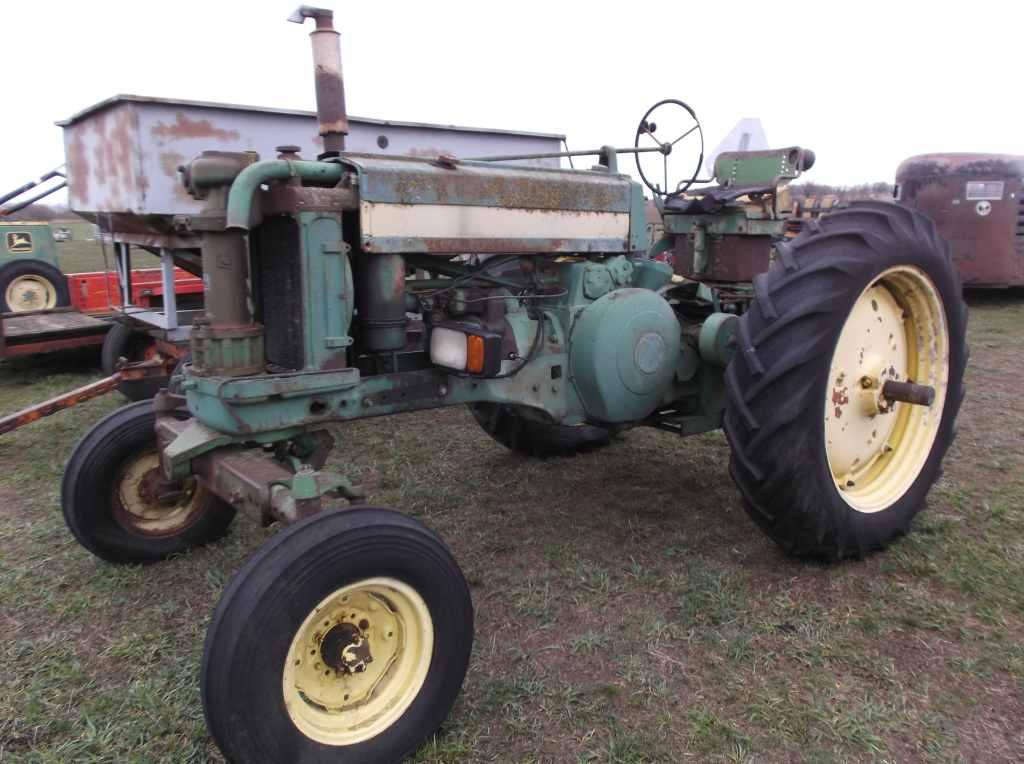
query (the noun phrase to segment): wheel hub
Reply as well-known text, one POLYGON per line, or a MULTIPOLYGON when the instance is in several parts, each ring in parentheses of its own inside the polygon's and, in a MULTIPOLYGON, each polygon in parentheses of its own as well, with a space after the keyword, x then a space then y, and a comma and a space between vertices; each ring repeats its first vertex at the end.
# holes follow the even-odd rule
POLYGON ((24 275, 16 278, 8 285, 5 291, 5 299, 9 308, 13 312, 22 312, 52 308, 56 306, 57 298, 56 291, 52 284, 45 277, 34 275, 24 275))
POLYGON ((930 280, 920 269, 904 266, 887 270, 865 289, 847 316, 831 361, 824 418, 825 444, 829 467, 842 497, 858 511, 874 512, 888 507, 905 493, 924 465, 938 429, 948 375, 948 335, 942 301, 930 280))
POLYGON ((123 527, 135 533, 154 536, 178 534, 197 519, 200 503, 197 499, 195 480, 190 480, 175 484, 165 481, 159 465, 159 456, 154 452, 147 452, 131 460, 122 467, 119 477, 115 482, 114 516, 123 527))
POLYGON ((320 646, 321 661, 335 670, 351 674, 364 672, 368 664, 373 662, 368 640, 362 633, 361 628, 369 628, 369 620, 363 619, 358 626, 347 622, 340 623, 330 629, 324 636, 320 646))
POLYGON ((433 649, 433 625, 428 609, 419 594, 407 584, 390 578, 374 578, 344 586, 322 600, 307 617, 294 636, 283 668, 282 685, 285 703, 292 720, 303 733, 319 742, 332 745, 347 745, 373 737, 392 724, 412 702, 425 680, 433 649))

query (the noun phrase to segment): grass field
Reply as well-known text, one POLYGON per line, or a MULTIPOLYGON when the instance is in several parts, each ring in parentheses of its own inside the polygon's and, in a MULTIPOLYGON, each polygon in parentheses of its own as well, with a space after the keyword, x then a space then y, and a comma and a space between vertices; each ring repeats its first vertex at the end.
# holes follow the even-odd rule
MULTIPOLYGON (((748 522, 727 472, 728 447, 719 432, 685 440, 653 431, 633 430, 609 449, 570 459, 540 462, 515 457, 492 442, 461 408, 372 420, 336 428, 336 460, 370 487, 374 503, 399 507, 425 521, 448 541, 471 583, 477 615, 474 655, 464 691, 440 734, 417 753, 422 762, 885 761, 1020 761, 1024 759, 1024 409, 1020 399, 1024 352, 1024 298, 1003 296, 972 301, 968 395, 946 468, 911 536, 865 561, 826 566, 789 561, 748 522)), ((114 394, 0 438, 0 761, 218 761, 204 727, 197 681, 204 627, 226 582, 245 557, 274 532, 240 516, 225 542, 150 568, 114 567, 94 559, 71 539, 60 517, 59 486, 63 465, 76 439, 96 420, 122 403, 114 394)), ((0 410, 6 412, 99 376, 95 355, 72 354, 0 364, 0 410)))

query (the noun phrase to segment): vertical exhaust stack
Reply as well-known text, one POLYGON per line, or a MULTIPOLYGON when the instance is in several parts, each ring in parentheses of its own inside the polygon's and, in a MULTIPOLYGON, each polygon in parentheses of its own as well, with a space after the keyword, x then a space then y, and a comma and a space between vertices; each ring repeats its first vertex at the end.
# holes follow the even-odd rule
POLYGON ((341 65, 340 34, 333 28, 333 10, 302 5, 287 20, 301 25, 307 18, 314 18, 316 29, 310 33, 315 71, 315 85, 319 133, 323 140, 324 151, 320 158, 335 156, 344 151, 348 125, 341 65))

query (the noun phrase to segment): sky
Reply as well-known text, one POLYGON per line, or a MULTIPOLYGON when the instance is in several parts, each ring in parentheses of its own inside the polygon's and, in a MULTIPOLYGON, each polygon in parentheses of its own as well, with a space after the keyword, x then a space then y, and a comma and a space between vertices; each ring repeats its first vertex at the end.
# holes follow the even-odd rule
MULTIPOLYGON (((891 180, 900 161, 914 154, 938 151, 1024 153, 1024 105, 1019 47, 1024 28, 1024 1, 918 2, 911 0, 800 3, 732 2, 516 2, 328 1, 340 32, 348 112, 358 116, 566 134, 571 149, 631 145, 638 121, 649 106, 664 97, 689 102, 700 118, 709 150, 742 117, 760 117, 771 146, 801 145, 817 152, 817 164, 803 179, 842 185, 891 180)), ((0 3, 0 64, 11 93, 5 101, 5 156, 0 166, 0 191, 12 188, 63 162, 61 131, 53 123, 116 93, 313 110, 315 106, 308 29, 284 22, 297 3, 274 0, 83 1, 11 2, 0 3)))

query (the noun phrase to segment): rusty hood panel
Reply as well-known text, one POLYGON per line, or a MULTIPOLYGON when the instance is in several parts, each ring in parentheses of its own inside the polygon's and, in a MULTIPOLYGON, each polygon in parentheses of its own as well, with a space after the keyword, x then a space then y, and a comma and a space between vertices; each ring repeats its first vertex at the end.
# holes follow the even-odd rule
POLYGON ((610 174, 598 171, 589 172, 470 161, 441 162, 425 159, 346 154, 342 161, 358 173, 360 197, 364 202, 411 205, 463 205, 544 210, 629 213, 631 181, 628 176, 610 174))
POLYGON ((479 162, 390 158, 345 154, 341 161, 358 175, 361 245, 366 252, 447 254, 490 253, 615 253, 629 251, 633 196, 638 192, 628 176, 479 162))

